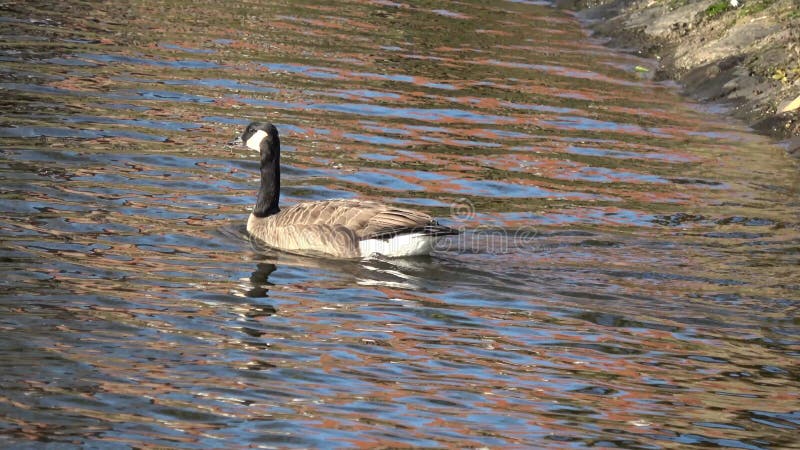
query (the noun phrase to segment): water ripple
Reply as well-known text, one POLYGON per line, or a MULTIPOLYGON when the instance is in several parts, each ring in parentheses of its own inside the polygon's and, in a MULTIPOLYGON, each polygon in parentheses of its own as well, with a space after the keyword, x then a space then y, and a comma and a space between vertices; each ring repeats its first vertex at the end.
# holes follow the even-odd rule
POLYGON ((797 172, 779 149, 741 128, 687 104, 670 88, 638 75, 633 67, 652 63, 589 42, 573 17, 540 1, 420 4, 379 0, 282 2, 258 9, 218 3, 132 2, 24 2, 4 5, 0 25, 6 40, 0 63, 0 268, 0 357, 5 360, 0 397, 0 445, 7 447, 439 447, 472 448, 675 447, 792 448, 798 431, 798 261, 797 172), (243 227, 258 188, 258 156, 224 145, 253 120, 270 120, 282 131, 282 204, 333 198, 367 198, 422 209, 463 233, 441 240, 431 258, 337 261, 281 253, 249 239, 243 227))

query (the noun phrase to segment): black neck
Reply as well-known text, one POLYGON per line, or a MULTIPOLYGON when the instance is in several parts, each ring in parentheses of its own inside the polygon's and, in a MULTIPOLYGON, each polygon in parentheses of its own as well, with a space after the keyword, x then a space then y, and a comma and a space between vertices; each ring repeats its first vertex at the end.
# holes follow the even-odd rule
POLYGON ((261 183, 255 207, 252 214, 257 217, 266 217, 278 213, 280 208, 278 207, 280 192, 280 170, 278 157, 271 160, 264 160, 261 164, 261 183))

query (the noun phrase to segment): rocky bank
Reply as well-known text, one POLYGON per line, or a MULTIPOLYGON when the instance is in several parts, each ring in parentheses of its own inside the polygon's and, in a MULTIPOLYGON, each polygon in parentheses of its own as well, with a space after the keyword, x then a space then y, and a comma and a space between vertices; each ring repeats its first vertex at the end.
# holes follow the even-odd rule
POLYGON ((800 0, 558 0, 558 7, 576 10, 579 17, 586 22, 596 35, 607 37, 611 45, 659 59, 659 66, 655 79, 677 79, 689 95, 700 100, 721 102, 728 106, 731 114, 745 121, 758 131, 782 139, 791 154, 800 157, 800 0))

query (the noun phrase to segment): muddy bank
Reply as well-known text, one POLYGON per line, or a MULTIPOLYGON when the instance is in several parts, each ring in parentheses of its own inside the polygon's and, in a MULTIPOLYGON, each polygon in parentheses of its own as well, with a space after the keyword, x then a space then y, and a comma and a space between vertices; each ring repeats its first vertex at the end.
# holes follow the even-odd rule
POLYGON ((608 2, 592 0, 559 0, 557 6, 578 11, 577 15, 588 24, 596 35, 609 38, 609 44, 658 59, 660 64, 654 78, 678 80, 688 95, 700 100, 720 102, 727 106, 732 115, 743 120, 759 132, 785 140, 789 152, 800 158, 800 2, 795 0, 615 0, 608 2))

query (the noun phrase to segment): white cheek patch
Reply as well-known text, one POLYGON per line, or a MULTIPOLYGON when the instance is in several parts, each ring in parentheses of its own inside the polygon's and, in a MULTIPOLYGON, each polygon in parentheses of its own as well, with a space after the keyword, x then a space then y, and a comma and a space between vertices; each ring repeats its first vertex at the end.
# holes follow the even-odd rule
POLYGON ((246 146, 255 151, 260 151, 261 141, 269 135, 263 130, 258 130, 246 141, 246 146))

